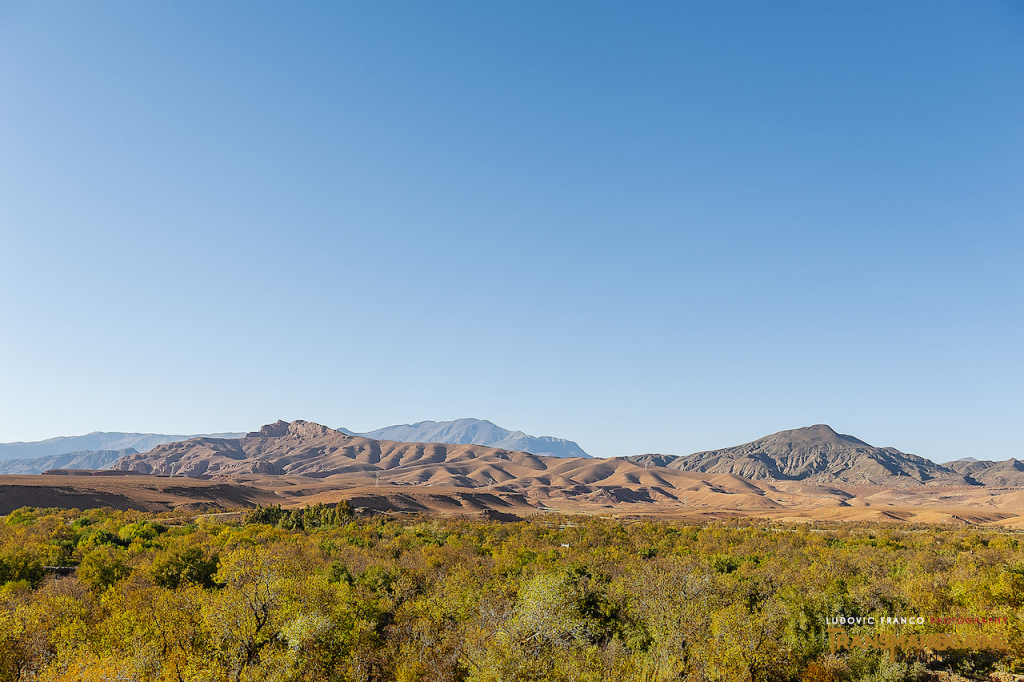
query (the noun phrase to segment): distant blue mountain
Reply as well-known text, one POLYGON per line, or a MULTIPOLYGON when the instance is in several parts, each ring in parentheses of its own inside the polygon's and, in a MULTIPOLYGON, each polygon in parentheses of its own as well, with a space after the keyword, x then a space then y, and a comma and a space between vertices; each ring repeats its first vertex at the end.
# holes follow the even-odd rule
POLYGON ((32 459, 11 459, 0 461, 0 474, 25 475, 40 474, 51 469, 87 469, 100 470, 110 468, 120 457, 139 453, 133 448, 118 450, 84 451, 61 454, 32 459))
POLYGON ((356 433, 343 428, 336 430, 376 440, 388 440, 392 441, 457 444, 473 444, 516 451, 522 451, 540 455, 566 458, 573 457, 592 458, 574 441, 548 436, 532 436, 519 431, 510 431, 485 420, 468 418, 445 422, 425 421, 412 424, 394 425, 363 433, 356 433))
POLYGON ((240 438, 244 433, 231 433, 184 435, 170 435, 146 433, 108 432, 93 432, 82 436, 67 436, 32 442, 0 443, 0 460, 19 459, 34 459, 87 451, 110 451, 132 449, 140 453, 147 452, 158 445, 186 440, 203 435, 211 437, 240 438))

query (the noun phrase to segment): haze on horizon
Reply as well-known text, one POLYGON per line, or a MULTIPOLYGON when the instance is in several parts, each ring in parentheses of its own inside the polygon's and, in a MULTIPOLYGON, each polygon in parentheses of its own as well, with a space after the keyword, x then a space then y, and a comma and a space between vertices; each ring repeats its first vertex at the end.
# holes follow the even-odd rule
POLYGON ((1024 457, 1017 426, 1024 411, 1024 13, 1019 3, 653 3, 322 3, 30 3, 0 3, 0 443, 106 431, 192 433, 253 430, 279 419, 301 419, 365 432, 390 424, 475 417, 532 434, 572 439, 594 456, 694 452, 737 445, 785 429, 826 422, 841 433, 938 461, 1024 457))

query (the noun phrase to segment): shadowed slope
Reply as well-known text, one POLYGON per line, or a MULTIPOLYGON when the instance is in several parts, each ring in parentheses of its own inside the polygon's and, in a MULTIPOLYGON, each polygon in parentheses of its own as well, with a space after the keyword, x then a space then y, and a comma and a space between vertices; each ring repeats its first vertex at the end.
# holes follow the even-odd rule
POLYGON ((216 482, 176 478, 162 478, 128 475, 114 476, 105 471, 92 475, 86 471, 68 470, 55 475, 0 476, 0 516, 23 506, 73 508, 81 509, 107 507, 158 512, 176 509, 195 510, 217 510, 252 506, 256 504, 271 504, 281 501, 273 492, 234 482, 216 482))

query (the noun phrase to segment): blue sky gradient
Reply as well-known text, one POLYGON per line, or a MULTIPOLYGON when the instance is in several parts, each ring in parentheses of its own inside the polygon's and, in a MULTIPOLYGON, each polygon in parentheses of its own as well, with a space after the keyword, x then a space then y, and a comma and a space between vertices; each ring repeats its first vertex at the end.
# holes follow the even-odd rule
POLYGON ((1018 2, 710 3, 492 2, 209 3, 0 2, 0 442, 106 430, 179 433, 252 429, 272 420, 300 418, 361 431, 401 422, 477 417, 534 434, 570 438, 598 457, 657 451, 678 454, 741 443, 774 431, 816 423, 934 459, 1024 457, 1019 431, 1024 412, 1024 5, 1018 2))

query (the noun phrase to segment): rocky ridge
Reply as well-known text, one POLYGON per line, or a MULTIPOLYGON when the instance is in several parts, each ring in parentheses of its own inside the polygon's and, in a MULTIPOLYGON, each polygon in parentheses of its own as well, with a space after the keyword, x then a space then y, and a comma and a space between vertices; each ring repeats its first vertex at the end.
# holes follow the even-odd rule
POLYGON ((891 447, 875 447, 852 436, 836 433, 829 425, 819 424, 807 427, 779 432, 742 445, 676 457, 668 455, 643 455, 631 457, 632 461, 699 473, 729 473, 753 480, 834 482, 865 484, 897 485, 939 484, 944 485, 978 485, 976 481, 953 469, 942 466, 916 455, 905 453, 891 447))

